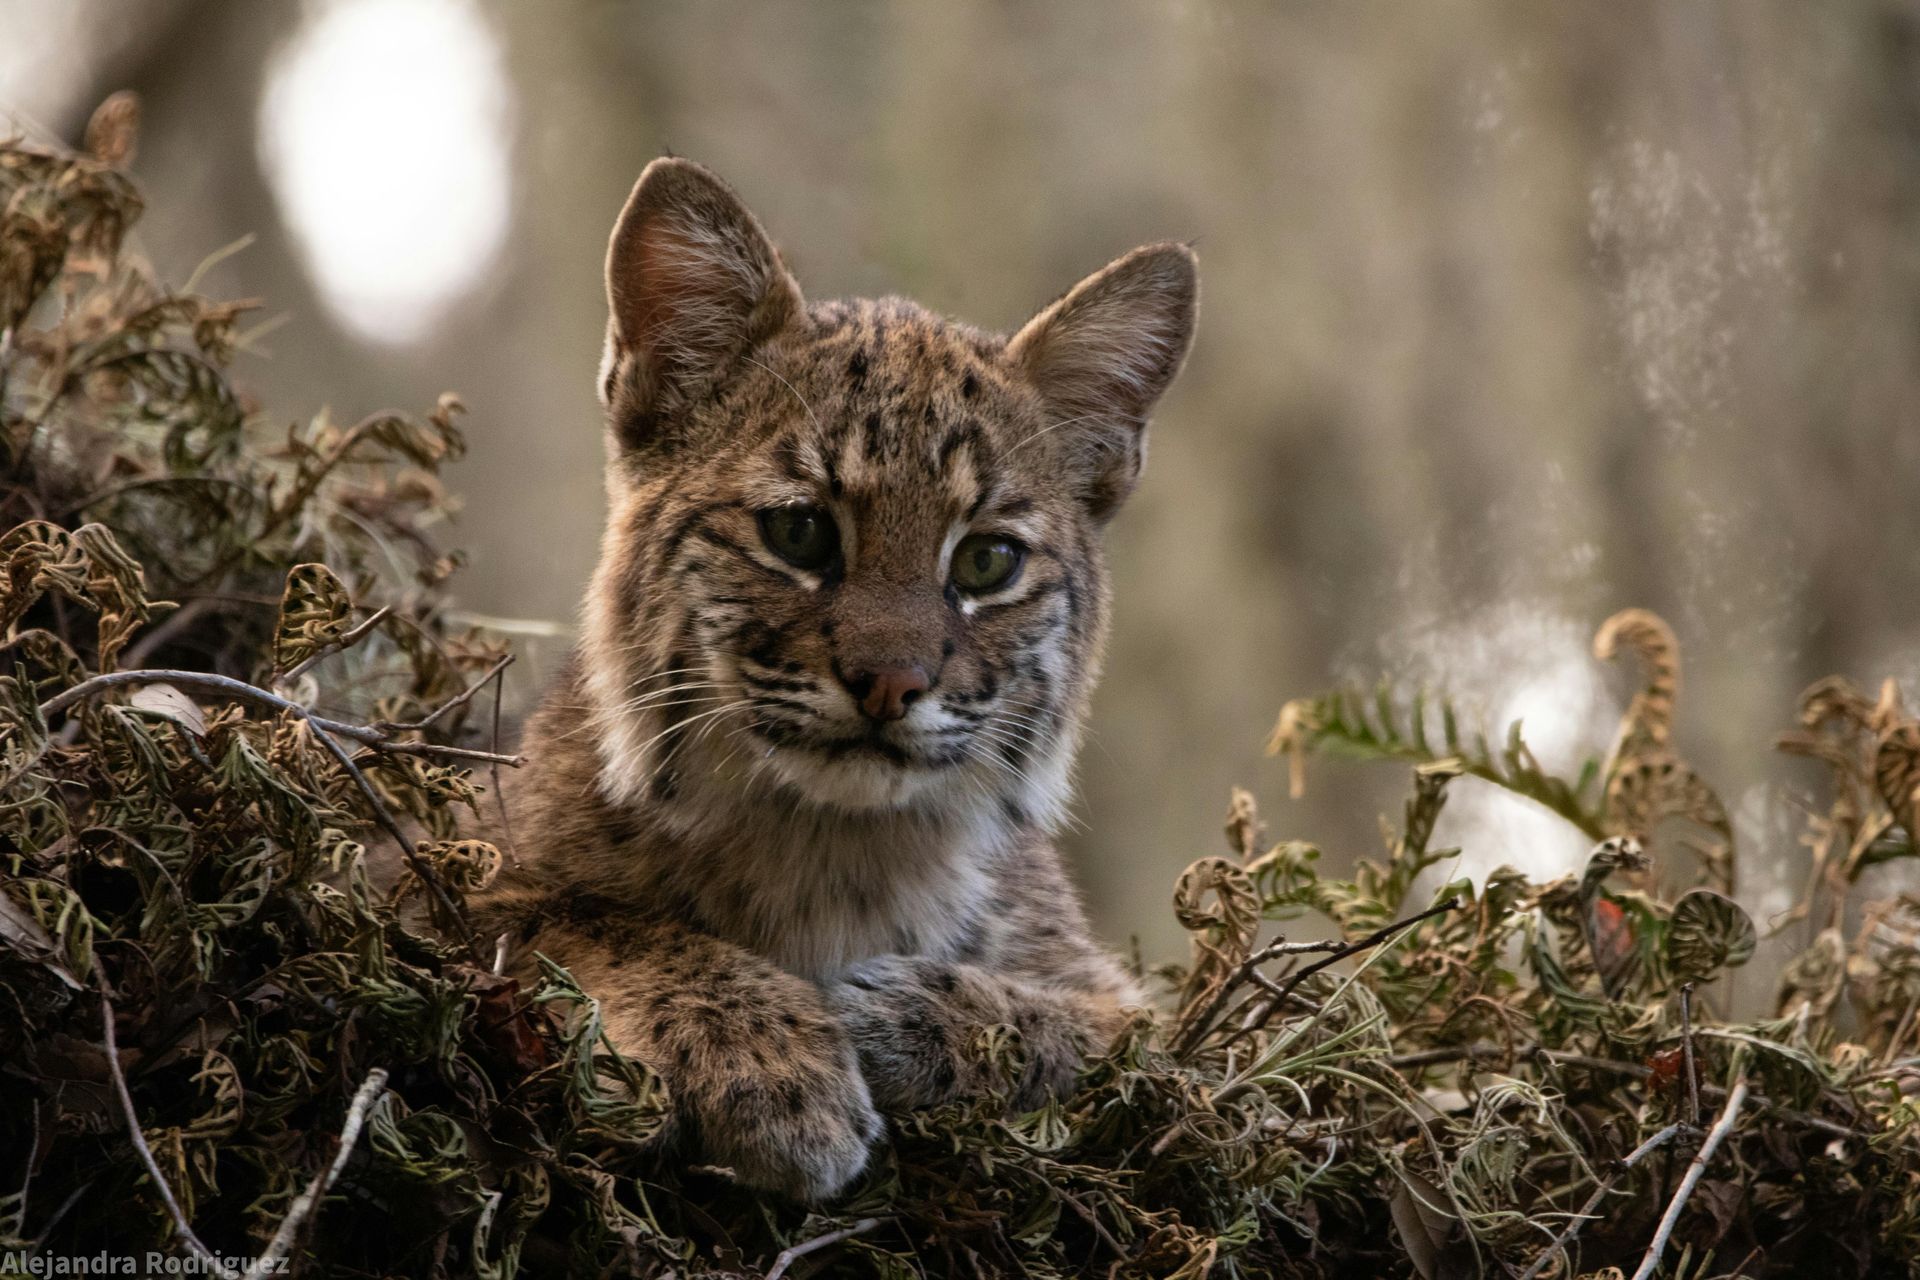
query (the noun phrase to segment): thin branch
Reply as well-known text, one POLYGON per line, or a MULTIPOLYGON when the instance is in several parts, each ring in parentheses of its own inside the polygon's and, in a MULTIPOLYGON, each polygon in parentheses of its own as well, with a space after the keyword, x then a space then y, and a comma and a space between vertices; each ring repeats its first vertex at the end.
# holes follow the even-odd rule
MULTIPOLYGON (((359 738, 362 744, 385 754, 406 755, 458 760, 469 760, 494 766, 505 765, 516 768, 525 763, 525 757, 520 755, 500 754, 483 750, 420 742, 368 742, 359 738)), ((329 722, 329 732, 339 732, 334 723, 329 722)))
POLYGON ((1349 956, 1382 945, 1404 932, 1431 918, 1456 910, 1461 905, 1457 896, 1450 897, 1421 912, 1383 927, 1352 944, 1345 945, 1323 959, 1307 965, 1293 973, 1283 985, 1277 1000, 1285 998, 1307 978, 1349 956))
POLYGON ((39 1159, 42 1134, 39 1099, 35 1098, 31 1105, 31 1140, 24 1166, 20 1188, 13 1198, 16 1208, 17 1221, 24 1232, 35 1168, 39 1159))
POLYGON ((457 707, 463 706, 473 698, 477 692, 499 677, 514 660, 514 655, 508 654, 500 659, 483 675, 472 683, 459 694, 441 704, 420 720, 404 723, 383 723, 377 727, 392 732, 425 730, 457 707))
POLYGON ((1114 1237, 1095 1212, 1076 1197, 1060 1188, 1052 1188, 1062 1201, 1087 1223, 1099 1239, 1124 1263, 1130 1256, 1128 1250, 1114 1237))
MULTIPOLYGON (((1422 922, 1457 908, 1460 898, 1449 898, 1416 915, 1408 915, 1354 942, 1276 942, 1249 956, 1222 985, 1202 1013, 1188 1024, 1172 1054, 1182 1058, 1198 1049, 1233 992, 1268 959, 1308 952, 1327 952, 1327 960, 1318 960, 1293 972, 1280 987, 1268 981, 1260 984, 1273 996, 1272 1009, 1281 1008, 1295 988, 1329 965, 1374 947, 1422 922)), ((1233 1039, 1255 1029, 1261 1023, 1253 1023, 1233 1033, 1233 1039)))
POLYGON ((1008 1164, 1006 1168, 1015 1169, 1030 1176, 1040 1184, 1045 1194, 1056 1196, 1086 1222, 1101 1241, 1123 1262, 1130 1256, 1128 1251, 1111 1233, 1095 1212, 1087 1207, 1083 1202, 1061 1187, 1055 1186, 1043 1172, 1015 1164, 1008 1164))
POLYGON ((1283 939, 1254 952, 1224 979, 1204 1010, 1194 1019, 1175 1052, 1177 1057, 1191 1049, 1193 1043, 1216 1019, 1236 989, 1247 982, 1252 982, 1278 999, 1281 987, 1259 972, 1259 966, 1283 955, 1313 953, 1337 952, 1343 944, 1336 939, 1309 943, 1288 943, 1283 939))
POLYGON ((428 889, 454 926, 458 928, 473 955, 480 958, 479 944, 466 913, 447 891, 436 872, 422 857, 350 754, 315 719, 308 719, 316 738, 350 777, 374 813, 379 823, 396 841, 408 866, 428 889))
POLYGON ((153 652, 176 637, 219 602, 203 597, 190 600, 141 636, 119 656, 122 661, 134 667, 141 666, 153 652))
POLYGON ((345 632, 335 640, 321 647, 284 673, 274 678, 275 685, 289 684, 330 656, 353 647, 392 612, 392 605, 381 607, 359 624, 345 632))
POLYGON ((49 519, 60 521, 126 493, 149 487, 161 487, 178 484, 199 484, 225 487, 236 490, 266 505, 258 491, 244 482, 233 478, 215 475, 186 474, 182 475, 159 475, 136 478, 98 490, 54 513, 49 519))
POLYGON ((103 991, 100 998, 104 1029, 104 1041, 109 1068, 131 1139, 172 1218, 176 1234, 183 1244, 194 1253, 211 1272, 225 1280, 240 1280, 239 1274, 229 1268, 203 1244, 194 1232, 145 1139, 120 1061, 116 1035, 114 1010, 109 996, 103 991))
POLYGON ((30 1248, 39 1249, 66 1215, 93 1187, 96 1179, 87 1179, 74 1188, 42 1226, 40 1232, 32 1238, 30 1248))
POLYGON ((368 1112, 385 1090, 388 1074, 384 1069, 374 1068, 353 1097, 341 1132, 338 1149, 329 1167, 316 1175, 293 1204, 264 1252, 250 1264, 245 1273, 245 1280, 278 1273, 279 1262, 287 1257, 299 1229, 338 1179, 354 1149, 368 1112))
MULTIPOLYGON (((1534 1055, 1557 1064, 1628 1075, 1643 1082, 1652 1075, 1651 1070, 1638 1064, 1554 1050, 1534 1049, 1534 1055)), ((1763 1095, 1753 1095, 1753 1102, 1780 1118, 1845 1139, 1862 1140, 1873 1136, 1860 1130, 1801 1111, 1777 1105, 1763 1095)), ((1702 1096, 1709 1099, 1726 1098, 1728 1091, 1718 1086, 1709 1084, 1701 1087, 1702 1096)))
POLYGON ((1658 1266, 1672 1232, 1690 1196, 1716 1151, 1734 1125, 1748 1092, 1748 1080, 1742 1074, 1729 1092, 1726 1104, 1702 1146, 1694 1157, 1673 1196, 1633 1280, 1649 1280, 1658 1266))
MULTIPOLYGON (((1296 947, 1330 951, 1325 957, 1294 971, 1272 994, 1271 1009, 1278 1010, 1305 979, 1352 955, 1375 948, 1428 919, 1456 909, 1460 905, 1458 897, 1450 897, 1423 911, 1389 924, 1351 943, 1335 943, 1329 948, 1320 944, 1288 944, 1296 947)), ((1174 1054, 1177 1058, 1192 1052, 1209 1031, 1219 1006, 1225 1003, 1226 993, 1224 989, 1201 1018, 1192 1023, 1174 1054)), ((1258 1028, 1265 1019, 1238 1028, 1228 1039, 1228 1044, 1258 1028)))
MULTIPOLYGON (((519 863, 510 817, 504 794, 498 762, 490 766, 490 780, 500 820, 503 840, 510 863, 517 868, 519 863)), ((496 680, 492 710, 490 750, 497 754, 499 750, 504 689, 504 675, 496 680)))
POLYGON ((1450 1045, 1391 1055, 1385 1059, 1386 1065, 1398 1071, 1450 1064, 1465 1061, 1502 1061, 1515 1055, 1495 1044, 1450 1045))
POLYGON ((794 1262, 807 1255, 876 1228, 881 1224, 882 1218, 869 1217, 858 1220, 849 1227, 826 1233, 783 1250, 777 1257, 763 1280, 779 1280, 794 1262))
POLYGON ((45 720, 81 701, 119 686, 162 682, 228 696, 305 719, 316 728, 382 752, 465 759, 516 766, 524 763, 524 757, 436 744, 392 741, 392 733, 407 726, 358 725, 321 716, 296 702, 240 680, 212 673, 165 669, 107 672, 70 687, 39 706, 41 716, 45 720))
POLYGON ((1691 1016, 1691 999, 1695 984, 1690 981, 1683 984, 1680 990, 1680 1007, 1682 1026, 1684 1058, 1684 1068, 1686 1073, 1689 1104, 1689 1126, 1697 1131, 1700 1119, 1700 1104, 1699 1083, 1697 1078, 1691 1016))
POLYGON ((278 1272, 280 1261, 287 1256, 296 1234, 340 1176, 355 1146, 369 1110, 385 1090, 388 1074, 384 1069, 375 1068, 354 1096, 342 1129, 339 1148, 328 1168, 315 1176, 295 1201, 265 1251, 242 1274, 229 1268, 198 1238, 161 1171, 142 1130, 120 1061, 113 1006, 105 991, 101 999, 106 1057, 130 1136, 172 1218, 178 1239, 214 1274, 225 1280, 252 1280, 278 1272))
POLYGON ((1682 1128, 1676 1123, 1667 1126, 1653 1135, 1614 1165, 1576 1215, 1534 1260, 1517 1280, 1534 1280, 1551 1260, 1557 1256, 1570 1244, 1587 1222, 1592 1220, 1601 1203, 1617 1181, 1641 1160, 1674 1138, 1682 1128))

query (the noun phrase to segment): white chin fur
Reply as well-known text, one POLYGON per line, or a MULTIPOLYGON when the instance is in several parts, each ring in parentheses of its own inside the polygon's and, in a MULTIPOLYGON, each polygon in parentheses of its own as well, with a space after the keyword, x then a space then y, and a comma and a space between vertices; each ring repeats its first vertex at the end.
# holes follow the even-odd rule
POLYGON ((884 760, 868 758, 828 759, 804 749, 777 748, 767 759, 767 767, 779 780, 820 806, 851 812, 868 812, 905 808, 954 788, 956 779, 947 771, 900 767, 884 760))
POLYGON ((821 808, 853 814, 918 809, 928 813, 963 814, 1004 800, 1013 802, 1043 829, 1054 830, 1064 820, 1071 787, 1071 743, 1028 765, 1024 782, 1010 790, 1003 780, 971 766, 935 769, 900 766, 875 758, 827 758, 804 749, 780 748, 766 757, 766 767, 779 780, 821 808))

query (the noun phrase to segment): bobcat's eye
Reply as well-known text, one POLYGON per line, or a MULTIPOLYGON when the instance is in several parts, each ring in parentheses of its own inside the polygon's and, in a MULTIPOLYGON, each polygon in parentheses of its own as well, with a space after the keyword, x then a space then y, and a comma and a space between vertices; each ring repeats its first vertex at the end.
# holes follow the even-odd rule
POLYGON ((795 504, 761 511, 758 518, 763 541, 775 554, 796 567, 807 570, 818 570, 830 563, 839 551, 839 534, 832 516, 821 508, 806 504, 795 504))
POLYGON ((975 534, 962 539, 956 548, 951 563, 951 577, 954 585, 964 592, 982 594, 1005 587, 1015 579, 1024 562, 1025 548, 1015 541, 995 535, 975 534))

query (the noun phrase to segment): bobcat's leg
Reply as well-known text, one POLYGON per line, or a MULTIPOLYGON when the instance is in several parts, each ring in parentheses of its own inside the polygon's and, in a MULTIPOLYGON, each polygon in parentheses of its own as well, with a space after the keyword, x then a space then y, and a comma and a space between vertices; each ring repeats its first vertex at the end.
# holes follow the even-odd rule
POLYGON ((1008 1101, 1017 1110, 1039 1105, 1048 1093, 1067 1095, 1087 1054, 1101 1048, 1125 1021, 1118 982, 1112 991, 1060 987, 1007 976, 973 965, 890 954, 867 961, 827 989, 829 1001, 854 1042, 876 1103, 888 1110, 919 1108, 985 1092, 990 1082, 983 1067, 968 1054, 969 1041, 984 1027, 1006 1023, 1019 1031, 1028 1062, 1008 1101))
POLYGON ((600 919, 549 925, 530 944, 568 968, 584 990, 599 1000, 611 1043, 656 1070, 674 1096, 676 1126, 703 1159, 731 1167, 744 1182, 811 1201, 831 1196, 862 1172, 882 1128, 850 1039, 827 1006, 821 989, 734 945, 674 923, 600 919))

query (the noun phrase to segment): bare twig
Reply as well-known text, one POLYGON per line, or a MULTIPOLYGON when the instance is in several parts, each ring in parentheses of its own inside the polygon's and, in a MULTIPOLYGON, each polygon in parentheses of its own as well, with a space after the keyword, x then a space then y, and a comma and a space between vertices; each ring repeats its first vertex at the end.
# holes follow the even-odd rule
POLYGON ((94 1187, 94 1179, 88 1179, 75 1187, 49 1217, 32 1241, 32 1247, 36 1249, 43 1245, 54 1229, 79 1200, 94 1187))
POLYGON ((876 1228, 883 1219, 870 1217, 858 1220, 849 1227, 826 1233, 783 1250, 776 1258, 772 1266, 766 1273, 765 1280, 779 1280, 794 1262, 807 1255, 876 1228))
POLYGON ((1689 1126, 1695 1129, 1699 1127, 1700 1115, 1699 1083, 1697 1079, 1691 1018, 1691 999, 1695 984, 1689 980, 1681 986, 1679 999, 1682 1025, 1684 1061, 1689 1101, 1689 1126))
POLYGON ((1402 1071, 1465 1061, 1505 1061, 1516 1055, 1500 1046, 1487 1043, 1442 1046, 1388 1056, 1385 1060, 1386 1064, 1397 1071, 1402 1071))
POLYGON ((101 1003, 107 1060, 131 1139, 173 1219, 176 1235, 201 1261, 209 1271, 225 1280, 251 1280, 278 1272, 280 1261, 286 1257, 299 1230, 339 1177, 353 1151, 370 1109, 386 1087, 387 1071, 375 1068, 354 1096, 342 1129, 339 1148, 328 1168, 316 1175, 295 1201, 265 1251, 252 1262, 244 1273, 236 1272, 215 1256, 194 1232, 145 1139, 119 1058, 114 1011, 109 996, 102 992, 101 1003))
POLYGON ((484 674, 465 688, 462 692, 442 703, 421 719, 405 723, 383 723, 376 727, 390 732, 417 731, 428 728, 451 711, 469 702, 479 690, 498 678, 514 660, 514 655, 508 654, 500 659, 484 674))
MULTIPOLYGON (((502 786, 499 763, 490 765, 490 779, 501 826, 502 838, 508 859, 513 866, 518 867, 517 847, 513 835, 511 821, 502 786)), ((489 749, 498 755, 501 733, 502 706, 504 694, 504 674, 495 680, 489 749)))
POLYGON ((1566 1226, 1533 1261, 1517 1280, 1534 1280, 1549 1262, 1568 1246, 1588 1221, 1592 1220, 1601 1203, 1620 1177, 1647 1156, 1670 1141, 1681 1131, 1678 1123, 1667 1126, 1653 1135, 1614 1165, 1579 1211, 1566 1226))
POLYGON ((1336 939, 1307 943, 1289 943, 1282 939, 1254 952, 1224 979, 1204 1010, 1194 1019, 1175 1054, 1183 1054, 1192 1047, 1192 1041, 1214 1022, 1234 991, 1247 982, 1252 982, 1277 998, 1281 992, 1279 986, 1259 971, 1259 966, 1285 955, 1336 952, 1344 945, 1336 939))
POLYGON ((28 1209, 35 1168, 40 1155, 41 1131, 41 1117, 39 1099, 35 1098, 30 1105, 31 1117, 31 1138, 19 1189, 14 1196, 16 1219, 23 1232, 28 1209))
MULTIPOLYGON (((1351 943, 1317 944, 1283 944, 1301 950, 1327 951, 1325 958, 1307 965, 1294 972, 1271 993, 1271 1008, 1279 1009, 1305 979, 1352 955, 1377 947, 1430 918, 1456 909, 1460 905, 1458 897, 1450 897, 1423 911, 1389 924, 1351 943)), ((1190 1025, 1174 1052, 1178 1058, 1192 1052, 1204 1038, 1225 1002, 1231 984, 1223 984, 1222 992, 1211 1003, 1203 1016, 1190 1025)), ((1257 1029, 1261 1023, 1257 1021, 1236 1029, 1228 1039, 1229 1044, 1257 1029)))
POLYGON ((1920 1011, 1920 992, 1916 994, 1910 1001, 1890 1036, 1882 1055, 1883 1066, 1892 1061, 1914 1023, 1916 1013, 1920 1011))
POLYGON ((1341 947, 1325 958, 1305 966, 1293 973, 1283 985, 1277 999, 1283 999, 1307 978, 1346 957, 1384 944, 1403 932, 1431 918, 1457 909, 1460 904, 1458 897, 1450 897, 1423 911, 1385 926, 1355 942, 1341 947))
POLYGON ((1042 1172, 1015 1164, 1008 1164, 1006 1168, 1017 1170, 1030 1176, 1041 1185, 1044 1194, 1055 1196, 1086 1222, 1100 1240, 1122 1261, 1130 1256, 1128 1251, 1111 1233, 1095 1212, 1089 1208, 1077 1197, 1056 1185, 1042 1172))
POLYGON ((132 667, 138 667, 156 650, 173 639, 220 602, 205 597, 188 601, 169 616, 143 634, 119 656, 121 661, 132 667))
POLYGON ((236 679, 212 673, 165 669, 106 672, 72 686, 40 705, 39 711, 44 720, 90 697, 121 686, 162 682, 215 694, 221 694, 298 716, 324 732, 387 753, 435 756, 519 766, 525 757, 429 743, 395 742, 392 733, 409 726, 359 725, 324 717, 287 698, 236 679))
POLYGON ((1076 1197, 1060 1188, 1053 1188, 1060 1199, 1088 1224, 1099 1239, 1123 1262, 1130 1256, 1127 1249, 1118 1241, 1101 1221, 1096 1213, 1076 1197))
POLYGON ((1658 1266, 1672 1232, 1689 1198, 1717 1149, 1734 1126, 1748 1093, 1748 1080, 1742 1074, 1729 1091, 1725 1106, 1700 1149, 1694 1157, 1673 1196, 1633 1280, 1649 1280, 1658 1266))
POLYGON ((504 764, 510 767, 518 767, 526 761, 519 755, 504 755, 482 750, 448 746, 435 743, 386 741, 373 743, 360 739, 361 743, 385 754, 417 756, 457 760, 469 760, 494 766, 504 764))
POLYGON ((380 608, 356 626, 345 632, 337 639, 321 647, 291 668, 273 679, 276 685, 288 685, 328 657, 353 647, 392 612, 392 605, 387 605, 380 608))
POLYGON ((452 924, 460 930, 464 940, 476 958, 480 957, 479 945, 467 915, 448 892, 433 869, 421 856, 352 757, 329 732, 310 719, 309 724, 316 738, 350 777, 375 815, 376 819, 397 843, 408 866, 429 890, 452 924))
POLYGON ((63 521, 89 508, 99 505, 125 493, 151 487, 192 484, 223 487, 238 491, 253 499, 263 501, 258 491, 243 481, 219 475, 183 474, 140 477, 103 488, 53 513, 49 518, 56 521, 63 521))
POLYGON ((388 1075, 384 1069, 374 1068, 353 1097, 341 1132, 338 1150, 328 1168, 316 1175, 292 1205, 264 1252, 248 1266, 244 1280, 278 1273, 279 1264, 288 1254, 299 1230, 337 1180, 353 1151, 368 1113, 385 1089, 388 1075))
POLYGON ((176 1234, 183 1244, 199 1258, 209 1271, 225 1280, 240 1280, 239 1274, 228 1267, 204 1245, 194 1232, 145 1139, 120 1061, 116 1035, 114 1010, 109 996, 102 991, 100 999, 104 1030, 104 1041, 109 1068, 131 1139, 173 1220, 176 1234))

